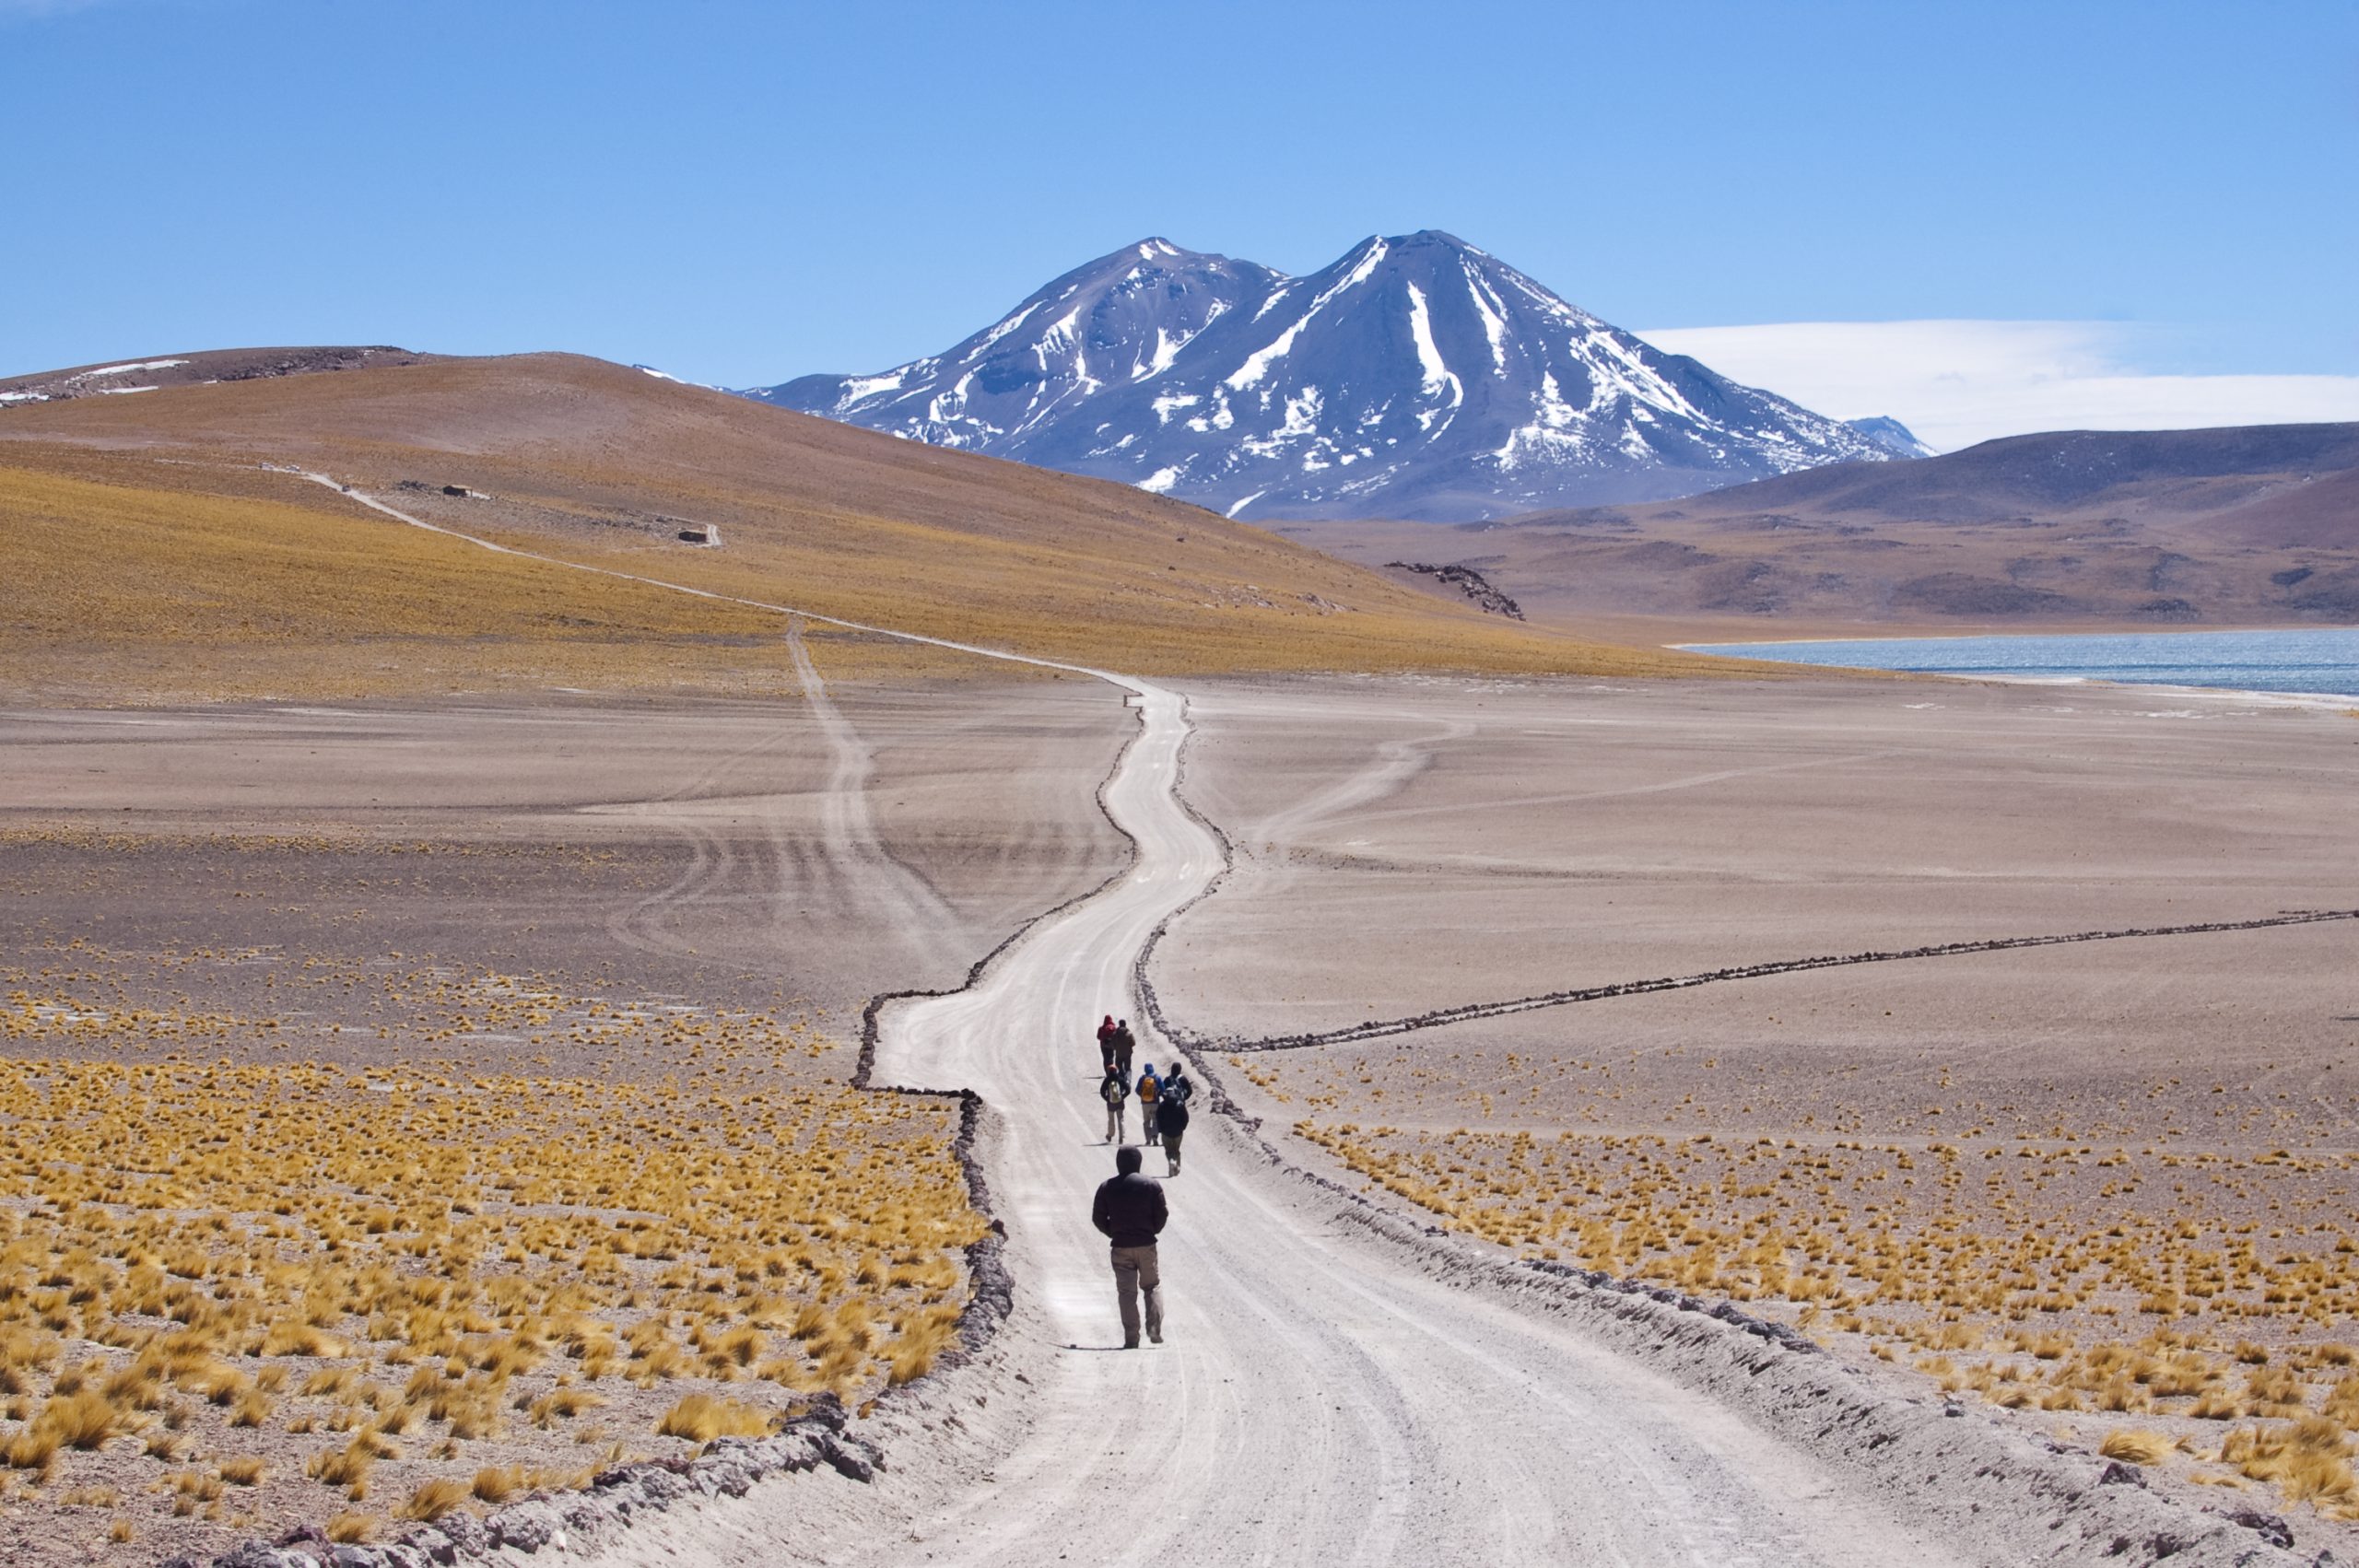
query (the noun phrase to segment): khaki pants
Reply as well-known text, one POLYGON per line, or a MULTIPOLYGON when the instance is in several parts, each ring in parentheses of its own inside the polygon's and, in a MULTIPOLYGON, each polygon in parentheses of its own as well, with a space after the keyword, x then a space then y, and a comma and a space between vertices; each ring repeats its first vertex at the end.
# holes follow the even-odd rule
POLYGON ((1180 1170, 1181 1148, 1184 1133, 1174 1131, 1161 1134, 1160 1142, 1167 1154, 1169 1174, 1176 1175, 1180 1170))
POLYGON ((1108 1103, 1108 1128, 1106 1137, 1107 1141, 1115 1142, 1122 1138, 1124 1130, 1124 1117, 1127 1100, 1108 1103))
POLYGON ((1143 1142, 1150 1147, 1159 1143, 1159 1133, 1157 1126, 1155 1103, 1142 1100, 1143 1122, 1143 1142))
POLYGON ((1150 1339, 1159 1343, 1162 1336, 1162 1309, 1157 1249, 1153 1244, 1136 1247, 1113 1246, 1110 1254, 1126 1346, 1138 1344, 1141 1328, 1138 1296, 1143 1288, 1145 1300, 1145 1332, 1150 1339))

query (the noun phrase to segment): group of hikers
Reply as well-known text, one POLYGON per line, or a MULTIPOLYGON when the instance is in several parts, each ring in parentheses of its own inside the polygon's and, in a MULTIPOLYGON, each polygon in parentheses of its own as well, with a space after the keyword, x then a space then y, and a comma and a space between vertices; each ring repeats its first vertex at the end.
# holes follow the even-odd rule
POLYGON ((1114 1144, 1126 1139, 1126 1112, 1133 1096, 1141 1105, 1143 1143, 1162 1148, 1167 1156, 1168 1176, 1180 1174, 1181 1144, 1190 1119, 1189 1106, 1194 1084, 1186 1077, 1184 1064, 1175 1059, 1166 1074, 1158 1074, 1154 1063, 1145 1063, 1134 1082, 1129 1075, 1135 1040, 1126 1020, 1118 1022, 1109 1013, 1097 1030, 1103 1073, 1097 1093, 1108 1109, 1106 1141, 1114 1144))
POLYGON ((1144 1143, 1161 1146, 1168 1159, 1168 1176, 1177 1176, 1193 1086, 1178 1059, 1160 1076, 1150 1061, 1133 1082, 1130 1071, 1136 1041, 1127 1022, 1108 1014, 1097 1031, 1103 1071, 1098 1093, 1108 1110, 1106 1142, 1116 1144, 1117 1175, 1098 1187, 1092 1207, 1093 1223, 1109 1239, 1126 1350, 1139 1347, 1142 1325, 1139 1298, 1144 1295, 1145 1337, 1160 1344, 1163 1323, 1156 1240, 1168 1219, 1168 1206, 1160 1183, 1142 1174, 1143 1152, 1125 1141, 1125 1114, 1133 1096, 1141 1103, 1144 1143))

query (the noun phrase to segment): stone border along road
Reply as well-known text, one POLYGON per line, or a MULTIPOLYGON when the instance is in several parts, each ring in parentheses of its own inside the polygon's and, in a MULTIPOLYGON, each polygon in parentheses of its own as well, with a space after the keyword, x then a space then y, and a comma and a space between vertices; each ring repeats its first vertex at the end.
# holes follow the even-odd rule
POLYGON ((1341 1027, 1331 1031, 1255 1038, 1203 1036, 1169 1023, 1146 976, 1146 954, 1139 966, 1139 983, 1147 1012, 1158 1029, 1190 1051, 1252 1052, 1345 1044, 1440 1026, 1589 1001, 1822 969, 2086 942, 2236 931, 2359 919, 2359 909, 2294 912, 2240 920, 1967 941, 1897 951, 1880 951, 1768 962, 1677 977, 1612 984, 1545 993, 1507 1000, 1472 1004, 1341 1027))
MULTIPOLYGON (((1872 1377, 1630 1285, 1523 1270, 1420 1226, 1288 1164, 1235 1116, 1199 1117, 1164 1246, 1168 1343, 1121 1352, 1103 1242, 1086 1223, 1088 1192, 1110 1168, 1086 1024, 1127 994, 1149 938, 1225 870, 1226 847, 1177 795, 1188 721, 1179 695, 1120 674, 1054 665, 1100 677, 1133 694, 1142 723, 1100 797, 1137 849, 1134 865, 1102 890, 1035 920, 953 994, 879 1002, 863 1052, 878 1085, 965 1094, 989 1176, 1013 1302, 987 1358, 971 1355, 881 1402, 875 1429, 906 1433, 885 1475, 877 1450, 820 1421, 693 1462, 604 1475, 590 1492, 532 1501, 517 1532, 499 1515, 475 1542, 428 1531, 410 1545, 321 1552, 354 1568, 566 1545, 559 1523, 589 1533, 571 1546, 597 1562, 1337 1562, 1926 1565, 2045 1562, 2295 1563, 2259 1532, 2148 1492, 2133 1471, 1891 1393, 1872 1377), (814 1480, 756 1487, 752 1477, 824 1465, 814 1480), (872 1483, 816 1496, 833 1473, 872 1483)), ((1144 1060, 1171 1054, 1136 1011, 1144 1060)))

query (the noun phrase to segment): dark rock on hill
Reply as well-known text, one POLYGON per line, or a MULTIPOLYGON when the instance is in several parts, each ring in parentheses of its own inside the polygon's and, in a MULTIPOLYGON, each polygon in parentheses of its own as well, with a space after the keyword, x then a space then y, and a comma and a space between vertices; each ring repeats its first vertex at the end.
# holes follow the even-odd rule
POLYGON ((0 410, 42 403, 149 392, 172 387, 425 363, 438 357, 386 345, 320 346, 215 350, 68 369, 0 379, 0 410))

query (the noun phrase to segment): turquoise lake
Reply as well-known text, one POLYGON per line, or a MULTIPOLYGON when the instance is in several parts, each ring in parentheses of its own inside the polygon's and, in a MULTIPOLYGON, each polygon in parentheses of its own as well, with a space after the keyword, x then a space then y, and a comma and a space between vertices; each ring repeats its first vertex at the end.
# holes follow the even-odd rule
POLYGON ((2359 701, 2359 627, 2264 631, 2230 631, 1905 638, 1689 645, 1694 651, 1834 666, 2025 679, 2081 680, 2271 692, 2350 696, 2359 701))

